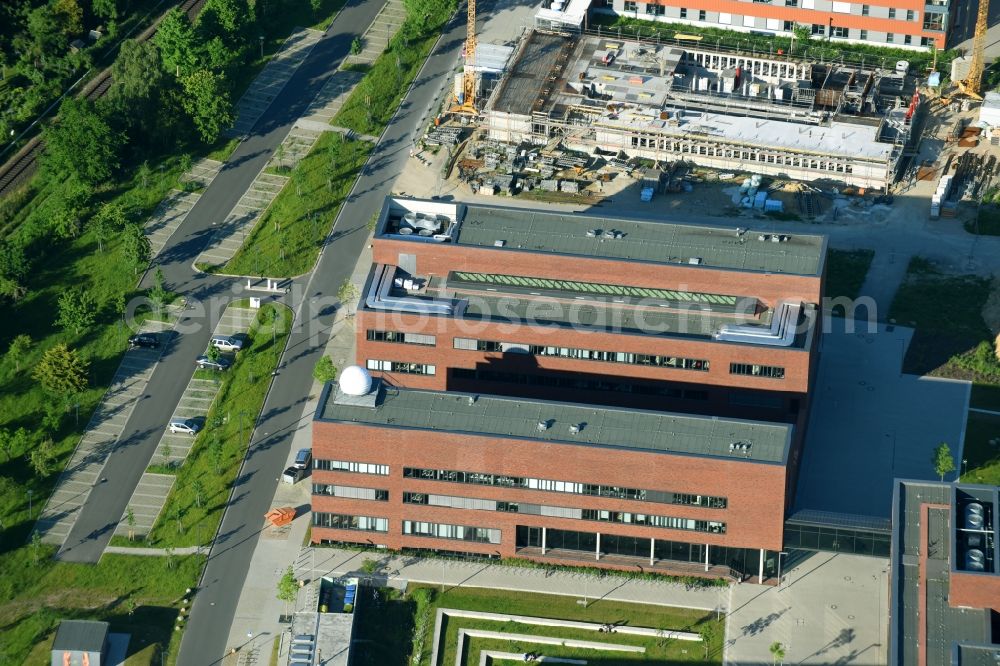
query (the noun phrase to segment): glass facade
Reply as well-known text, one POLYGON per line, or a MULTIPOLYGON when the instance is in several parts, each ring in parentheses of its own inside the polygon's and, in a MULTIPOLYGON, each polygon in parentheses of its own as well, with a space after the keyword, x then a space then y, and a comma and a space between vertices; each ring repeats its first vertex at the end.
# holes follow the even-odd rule
POLYGON ((784 534, 784 548, 848 553, 881 557, 889 557, 891 534, 871 530, 855 529, 836 527, 805 525, 786 523, 784 534))
POLYGON ((455 337, 453 341, 454 348, 459 350, 493 352, 509 352, 513 351, 534 356, 543 356, 657 367, 692 370, 707 372, 711 366, 708 360, 669 356, 560 347, 529 344, 525 343, 496 341, 455 337))

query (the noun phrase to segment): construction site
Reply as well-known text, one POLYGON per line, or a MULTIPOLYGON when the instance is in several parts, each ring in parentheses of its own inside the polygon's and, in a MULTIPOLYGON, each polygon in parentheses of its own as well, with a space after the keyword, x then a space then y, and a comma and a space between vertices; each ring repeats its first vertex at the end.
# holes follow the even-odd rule
POLYGON ((472 163, 464 162, 465 170, 478 171, 478 160, 498 191, 516 187, 518 178, 548 181, 559 168, 589 166, 593 160, 618 161, 642 159, 663 173, 678 163, 806 181, 824 179, 871 190, 885 190, 897 177, 918 132, 922 112, 916 79, 902 66, 897 70, 801 61, 784 56, 738 54, 594 36, 531 30, 520 40, 498 77, 475 74, 481 108, 477 117, 482 142, 473 146, 472 163), (552 163, 536 162, 538 146, 544 154, 557 147, 567 154, 552 163))

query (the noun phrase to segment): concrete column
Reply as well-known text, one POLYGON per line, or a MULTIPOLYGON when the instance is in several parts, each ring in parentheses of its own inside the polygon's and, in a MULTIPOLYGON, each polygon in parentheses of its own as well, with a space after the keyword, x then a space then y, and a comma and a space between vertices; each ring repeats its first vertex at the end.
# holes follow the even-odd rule
POLYGON ((546 546, 547 528, 542 526, 541 541, 541 545, 542 555, 546 555, 546 546))
POLYGON ((708 572, 709 568, 709 553, 710 545, 706 544, 705 551, 705 571, 708 572))
POLYGON ((597 561, 598 560, 600 560, 601 553, 600 552, 601 534, 597 532, 596 545, 596 549, 595 553, 597 561))
POLYGON ((760 560, 759 565, 758 584, 762 584, 763 580, 764 565, 765 555, 765 549, 760 549, 760 560))
POLYGON ((650 549, 650 566, 652 567, 654 564, 655 538, 651 538, 650 541, 651 542, 650 549))

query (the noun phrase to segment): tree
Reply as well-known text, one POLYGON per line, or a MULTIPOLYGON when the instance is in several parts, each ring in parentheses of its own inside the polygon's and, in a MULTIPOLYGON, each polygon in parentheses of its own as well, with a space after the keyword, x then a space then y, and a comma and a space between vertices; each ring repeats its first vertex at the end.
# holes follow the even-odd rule
POLYGON ((8 362, 15 362, 15 372, 20 373, 20 365, 33 346, 33 342, 30 336, 26 334, 18 334, 11 342, 7 351, 6 358, 8 362))
POLYGON ((15 301, 24 296, 27 291, 25 282, 29 269, 29 265, 24 248, 21 244, 4 239, 0 239, 0 295, 15 301))
POLYGON ((769 646, 769 651, 772 655, 773 664, 783 660, 785 656, 785 648, 782 643, 776 641, 769 646))
POLYGON ((129 506, 126 511, 126 521, 128 528, 128 537, 129 541, 134 540, 135 530, 135 526, 136 522, 134 513, 131 507, 129 506))
POLYGON ((45 438, 36 445, 32 447, 28 455, 28 460, 29 464, 36 474, 41 477, 46 477, 52 472, 51 464, 55 456, 53 443, 51 439, 45 438))
POLYGON ((108 180, 119 165, 119 152, 123 139, 108 123, 90 102, 69 97, 60 106, 58 122, 45 126, 44 141, 46 148, 43 154, 43 165, 59 179, 77 178, 86 185, 96 185, 108 180))
POLYGON ((200 478, 196 478, 192 483, 192 491, 194 495, 195 504, 199 509, 202 508, 203 498, 205 490, 204 485, 200 478))
POLYGON ((56 396, 65 397, 82 391, 87 387, 89 364, 79 356, 78 352, 70 349, 63 342, 52 347, 45 352, 35 368, 33 375, 41 384, 46 391, 56 396))
POLYGON ((702 642, 703 649, 704 647, 706 659, 708 658, 708 655, 716 635, 716 627, 710 621, 701 626, 698 632, 702 642))
POLYGON ((349 279, 345 279, 343 283, 340 286, 337 293, 338 300, 344 305, 352 303, 358 297, 358 291, 350 281, 349 279))
POLYGON ((9 461, 12 457, 13 445, 13 436, 8 429, 0 429, 0 450, 2 450, 5 456, 5 462, 9 461))
POLYGON ((97 16, 106 19, 116 19, 118 16, 117 0, 92 0, 92 11, 97 16))
POLYGON ((90 292, 82 289, 70 289, 63 292, 58 299, 59 314, 57 322, 62 328, 78 335, 95 321, 96 313, 96 301, 90 292))
POLYGON ((191 118, 203 142, 210 145, 216 141, 223 130, 231 126, 234 120, 229 90, 225 87, 223 78, 207 70, 200 70, 181 78, 181 84, 185 94, 182 103, 185 110, 191 118))
POLYGON ((151 244, 142 227, 139 224, 129 223, 125 227, 122 237, 122 252, 126 263, 132 266, 135 274, 138 274, 139 270, 147 264, 151 257, 151 244))
POLYGON ((37 531, 33 531, 31 537, 31 546, 34 564, 38 565, 40 557, 41 547, 41 539, 40 535, 37 531))
POLYGON ((56 18, 64 35, 68 37, 76 35, 82 32, 83 28, 82 22, 83 12, 77 1, 78 0, 53 0, 49 5, 52 13, 56 18))
POLYGON ((932 462, 935 472, 939 474, 941 482, 944 476, 952 472, 956 469, 954 457, 949 446, 946 442, 941 442, 934 452, 932 458, 932 462))
POLYGON ((109 100, 128 125, 140 127, 147 131, 155 129, 155 106, 159 100, 163 77, 160 55, 155 44, 151 41, 140 42, 135 40, 128 40, 123 43, 119 54, 112 66, 113 83, 109 91, 109 100))
POLYGON ((168 297, 168 293, 164 286, 164 276, 161 268, 159 266, 154 273, 154 283, 148 292, 148 298, 153 304, 157 313, 160 313, 168 297))
POLYGON ((804 49, 806 43, 811 39, 811 29, 809 26, 801 24, 795 24, 792 30, 794 39, 802 42, 804 49))
POLYGON ((104 252, 104 243, 112 238, 116 231, 124 228, 128 222, 128 216, 125 207, 120 203, 113 203, 109 202, 102 205, 98 211, 91 219, 90 226, 98 242, 98 248, 100 252, 104 252))
POLYGON ((222 463, 224 458, 223 454, 224 452, 221 444, 216 436, 209 448, 209 455, 215 471, 216 475, 220 474, 222 470, 222 463))
POLYGON ((324 383, 335 380, 337 375, 338 370, 333 363, 332 359, 328 356, 322 356, 313 368, 313 376, 319 383, 324 383))
POLYGON ((149 179, 152 174, 152 171, 149 165, 148 161, 143 161, 137 169, 136 174, 136 178, 144 189, 148 187, 149 179))
POLYGON ((158 48, 163 69, 179 78, 192 72, 197 62, 197 39, 186 14, 175 7, 167 12, 158 27, 152 41, 158 48))
POLYGON ((285 614, 288 615, 288 605, 296 600, 298 589, 298 585, 295 577, 293 568, 289 565, 277 584, 277 598, 285 603, 285 614))
POLYGON ((214 363, 218 361, 221 356, 221 352, 218 347, 214 345, 210 345, 206 353, 207 358, 214 363))

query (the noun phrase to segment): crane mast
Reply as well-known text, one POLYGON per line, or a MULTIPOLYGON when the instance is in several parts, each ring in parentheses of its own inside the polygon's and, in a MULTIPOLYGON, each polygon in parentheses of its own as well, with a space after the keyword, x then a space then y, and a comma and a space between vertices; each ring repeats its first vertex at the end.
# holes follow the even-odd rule
POLYGON ((979 0, 978 14, 973 41, 970 68, 967 77, 961 83, 960 87, 965 94, 976 98, 980 98, 982 79, 985 65, 984 60, 984 54, 988 25, 989 0, 979 0))

